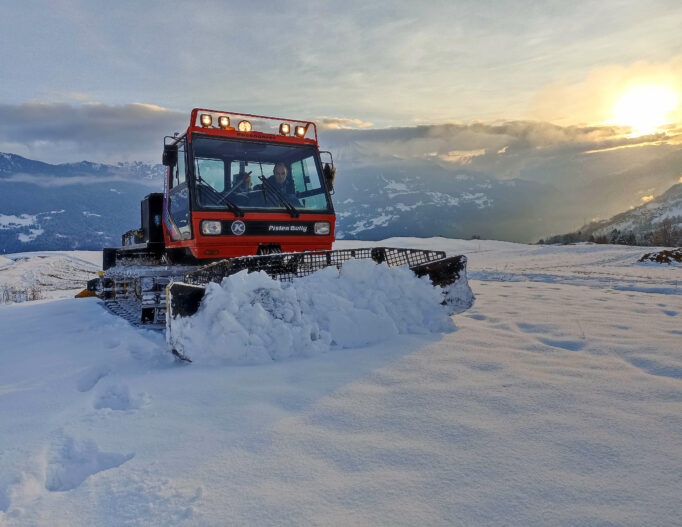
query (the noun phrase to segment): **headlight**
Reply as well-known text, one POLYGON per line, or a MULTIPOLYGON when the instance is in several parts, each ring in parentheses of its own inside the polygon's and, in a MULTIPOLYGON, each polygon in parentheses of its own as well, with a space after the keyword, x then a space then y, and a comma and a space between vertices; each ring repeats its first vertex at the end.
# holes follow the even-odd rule
POLYGON ((209 114, 201 114, 200 119, 202 126, 206 127, 210 127, 212 123, 212 116, 209 114))
POLYGON ((220 235, 222 230, 220 221, 205 220, 201 222, 201 233, 204 235, 220 235))
POLYGON ((290 132, 290 125, 287 123, 281 123, 279 129, 281 135, 288 135, 290 132))
POLYGON ((330 232, 330 223, 328 222, 316 222, 314 225, 314 233, 317 235, 328 235, 330 232))
POLYGON ((241 132, 249 132, 252 130, 252 126, 250 122, 246 120, 243 120, 239 122, 238 126, 238 130, 241 132))
POLYGON ((220 128, 225 129, 229 128, 230 126, 230 118, 227 116, 219 116, 218 121, 220 128))
POLYGON ((301 138, 305 136, 306 130, 307 129, 303 126, 296 126, 295 129, 295 135, 301 138))

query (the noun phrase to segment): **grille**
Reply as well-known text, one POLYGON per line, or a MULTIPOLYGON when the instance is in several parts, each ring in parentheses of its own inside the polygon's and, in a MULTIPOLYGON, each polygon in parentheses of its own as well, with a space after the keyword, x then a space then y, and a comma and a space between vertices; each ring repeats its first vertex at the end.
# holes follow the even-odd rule
POLYGON ((434 262, 446 258, 445 252, 428 250, 378 247, 294 253, 288 253, 241 257, 228 259, 217 262, 188 273, 184 277, 184 282, 197 285, 201 285, 211 282, 219 282, 225 277, 243 270, 250 272, 263 271, 275 279, 283 281, 290 281, 294 278, 309 275, 321 269, 331 266, 341 267, 344 262, 353 259, 371 259, 378 263, 386 263, 389 267, 402 266, 414 267, 434 262))

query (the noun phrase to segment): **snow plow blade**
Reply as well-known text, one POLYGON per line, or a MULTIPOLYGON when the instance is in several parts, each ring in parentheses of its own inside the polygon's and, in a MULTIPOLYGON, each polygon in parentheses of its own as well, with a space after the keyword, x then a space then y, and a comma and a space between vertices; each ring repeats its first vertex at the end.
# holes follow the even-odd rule
POLYGON ((182 282, 171 282, 166 289, 166 337, 169 348, 175 355, 184 360, 188 360, 182 353, 181 343, 177 342, 173 334, 173 320, 194 315, 198 311, 205 292, 205 286, 210 282, 220 283, 223 278, 244 270, 251 272, 264 271, 274 279, 285 281, 290 281, 298 277, 302 277, 329 266, 340 268, 346 261, 357 258, 370 258, 378 264, 385 263, 390 267, 407 266, 418 276, 428 276, 432 284, 443 289, 443 304, 447 306, 450 314, 460 313, 473 305, 474 297, 468 284, 466 273, 467 257, 462 255, 447 257, 445 252, 416 249, 374 247, 368 248, 292 253, 286 253, 232 258, 210 264, 185 274, 182 282))

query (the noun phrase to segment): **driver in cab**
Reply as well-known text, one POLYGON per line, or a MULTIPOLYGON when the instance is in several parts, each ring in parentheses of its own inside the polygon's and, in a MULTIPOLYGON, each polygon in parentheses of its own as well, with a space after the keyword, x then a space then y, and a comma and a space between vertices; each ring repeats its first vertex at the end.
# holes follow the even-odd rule
POLYGON ((295 191, 293 181, 289 176, 287 167, 282 163, 278 163, 274 165, 273 175, 266 180, 284 195, 295 195, 295 191))
MULTIPOLYGON (((277 191, 294 205, 300 205, 299 200, 297 199, 295 187, 293 179, 290 175, 288 169, 284 163, 279 162, 274 165, 273 171, 273 175, 265 179, 265 188, 273 189, 277 191)), ((263 184, 259 187, 262 188, 263 184)))
POLYGON ((261 177, 262 184, 255 186, 254 189, 263 191, 263 197, 269 203, 274 203, 278 204, 282 200, 293 206, 300 206, 300 202, 297 197, 294 182, 285 163, 277 162, 273 168, 273 175, 267 178, 261 177), (275 195, 271 194, 273 190, 275 195))

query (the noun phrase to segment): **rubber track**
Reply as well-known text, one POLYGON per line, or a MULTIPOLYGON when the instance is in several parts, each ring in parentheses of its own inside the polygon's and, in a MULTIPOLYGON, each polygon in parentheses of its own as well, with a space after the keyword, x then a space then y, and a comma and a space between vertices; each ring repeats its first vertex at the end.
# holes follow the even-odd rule
POLYGON ((140 319, 140 307, 138 303, 124 302, 114 299, 103 300, 105 307, 113 314, 124 319, 134 327, 159 331, 165 330, 165 323, 153 324, 147 323, 143 324, 140 319))

